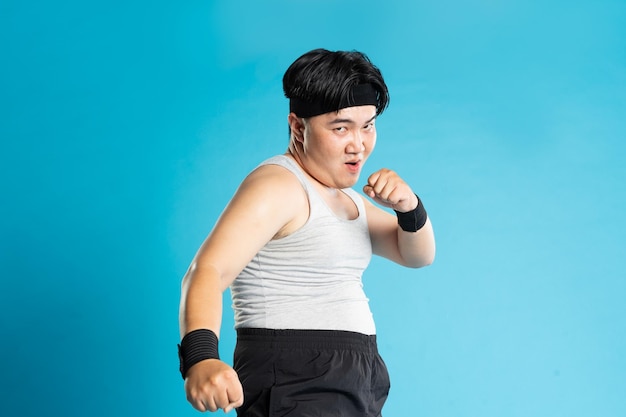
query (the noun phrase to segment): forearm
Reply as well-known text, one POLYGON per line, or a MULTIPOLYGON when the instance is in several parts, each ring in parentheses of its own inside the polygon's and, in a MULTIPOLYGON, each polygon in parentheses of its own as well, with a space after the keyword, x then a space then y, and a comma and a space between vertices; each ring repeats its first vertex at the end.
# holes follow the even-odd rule
POLYGON ((184 278, 182 284, 179 317, 180 334, 181 338, 192 330, 201 329, 211 329, 219 338, 222 315, 222 300, 223 286, 218 271, 209 266, 200 266, 194 263, 190 268, 184 278))
POLYGON ((429 218, 426 222, 419 230, 412 232, 403 231, 398 225, 397 230, 397 235, 398 249, 404 265, 410 267, 417 268, 429 265, 434 261, 435 255, 435 242, 433 229, 429 218))
POLYGON ((181 361, 181 373, 184 379, 187 398, 194 408, 202 412, 222 409, 226 412, 243 405, 243 390, 236 372, 227 364, 219 360, 218 346, 215 336, 219 337, 222 313, 222 295, 224 288, 222 277, 215 268, 207 266, 201 267, 194 261, 183 279, 179 314, 181 342, 179 346, 179 354, 181 361), (208 329, 216 334, 205 331, 189 333, 198 329, 208 329))

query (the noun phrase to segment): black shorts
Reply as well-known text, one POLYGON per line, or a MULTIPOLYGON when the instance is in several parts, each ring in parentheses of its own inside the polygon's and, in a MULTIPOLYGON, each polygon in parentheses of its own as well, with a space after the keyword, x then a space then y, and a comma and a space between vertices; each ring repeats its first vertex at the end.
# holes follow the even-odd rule
POLYGON ((244 404, 236 410, 239 417, 379 417, 390 388, 388 372, 377 350, 376 337, 344 331, 308 330, 238 329, 234 365, 244 388, 244 404))

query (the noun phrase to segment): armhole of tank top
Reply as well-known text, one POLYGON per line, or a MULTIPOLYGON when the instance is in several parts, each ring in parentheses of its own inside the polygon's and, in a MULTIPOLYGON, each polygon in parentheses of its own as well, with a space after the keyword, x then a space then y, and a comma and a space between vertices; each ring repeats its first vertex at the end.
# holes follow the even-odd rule
POLYGON ((353 189, 349 188, 340 190, 345 194, 352 200, 356 207, 358 211, 359 216, 353 220, 363 219, 367 219, 366 213, 366 209, 364 199, 360 194, 353 189))

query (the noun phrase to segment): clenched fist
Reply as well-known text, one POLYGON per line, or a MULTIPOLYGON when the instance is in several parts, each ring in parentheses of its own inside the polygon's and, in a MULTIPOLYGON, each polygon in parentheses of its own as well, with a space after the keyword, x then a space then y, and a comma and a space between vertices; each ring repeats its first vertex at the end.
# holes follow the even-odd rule
POLYGON ((399 212, 408 212, 416 208, 418 204, 418 200, 415 194, 406 182, 401 179, 399 175, 388 169, 384 168, 375 172, 369 176, 367 184, 363 188, 363 192, 379 204, 386 207, 393 209, 399 212))
POLYGON ((209 359, 197 363, 189 369, 185 382, 185 387, 187 399, 195 409, 202 412, 207 411, 216 411, 221 408, 226 412, 243 405, 243 388, 234 369, 225 363, 217 359, 209 359))

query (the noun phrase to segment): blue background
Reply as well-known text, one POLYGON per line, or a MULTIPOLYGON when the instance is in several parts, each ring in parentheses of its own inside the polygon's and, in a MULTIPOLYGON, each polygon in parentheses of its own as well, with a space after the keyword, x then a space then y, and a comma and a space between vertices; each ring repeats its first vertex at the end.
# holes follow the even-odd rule
MULTIPOLYGON (((177 366, 179 284, 191 258, 243 177, 263 158, 285 151, 287 104, 279 84, 285 68, 302 53, 317 47, 364 50, 382 70, 391 91, 391 106, 378 122, 378 145, 364 173, 387 167, 398 171, 423 198, 435 227, 439 252, 434 266, 411 271, 376 258, 364 278, 393 385, 384 415, 453 417, 626 416, 626 281, 623 269, 625 250, 626 4, 623 0, 569 1, 444 0, 440 1, 186 1, 67 1, 57 2, 4 0, 0 6, 1 268, 0 416, 192 416, 197 414, 186 402, 177 366)), ((234 340, 231 313, 226 311, 221 355, 230 358, 234 340)))

